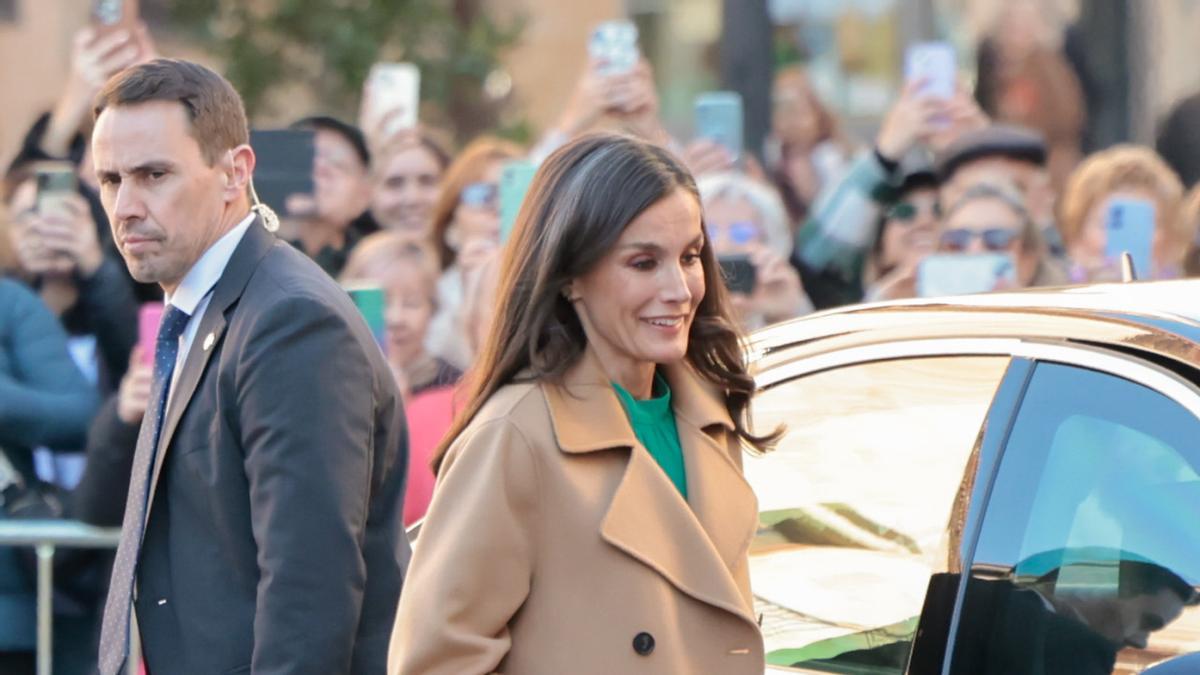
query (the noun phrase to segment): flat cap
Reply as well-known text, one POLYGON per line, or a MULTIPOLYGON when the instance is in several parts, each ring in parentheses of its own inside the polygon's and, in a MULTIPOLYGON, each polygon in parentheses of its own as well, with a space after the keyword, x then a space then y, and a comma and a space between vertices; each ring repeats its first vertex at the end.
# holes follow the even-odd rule
POLYGON ((1041 134, 1029 128, 1012 125, 995 124, 982 129, 966 133, 948 146, 937 156, 936 169, 941 180, 945 181, 963 165, 978 159, 989 157, 1003 157, 1044 166, 1047 160, 1047 150, 1045 142, 1041 134))

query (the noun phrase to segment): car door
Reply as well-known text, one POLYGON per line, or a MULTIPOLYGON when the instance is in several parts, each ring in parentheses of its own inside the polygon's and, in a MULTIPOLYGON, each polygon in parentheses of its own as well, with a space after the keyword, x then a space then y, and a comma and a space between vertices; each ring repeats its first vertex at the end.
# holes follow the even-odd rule
POLYGON ((760 523, 750 554, 751 582, 764 634, 769 672, 905 673, 930 581, 959 563, 957 548, 977 467, 974 451, 992 401, 1010 363, 1006 344, 971 345, 970 341, 933 341, 882 348, 860 348, 804 359, 758 374, 760 392, 751 404, 752 423, 761 432, 785 425, 784 437, 771 453, 745 458, 745 475, 759 497, 760 523))
POLYGON ((1200 389, 1179 374, 1128 356, 1092 349, 1030 345, 1009 371, 1022 393, 1012 424, 989 429, 984 444, 997 448, 995 474, 989 474, 972 509, 978 525, 967 529, 964 563, 970 574, 959 585, 944 673, 983 675, 1015 673, 1082 675, 1197 672, 1200 645, 1200 389))

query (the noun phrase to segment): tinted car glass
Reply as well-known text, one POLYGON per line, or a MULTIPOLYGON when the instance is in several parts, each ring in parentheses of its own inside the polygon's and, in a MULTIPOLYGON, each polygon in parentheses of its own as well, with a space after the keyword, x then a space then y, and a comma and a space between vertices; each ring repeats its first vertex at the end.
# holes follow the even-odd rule
POLYGON ((1178 402, 1146 386, 1108 374, 1066 365, 1038 363, 1007 441, 972 563, 953 651, 952 672, 966 674, 1035 673, 1081 675, 1139 672, 1156 662, 1200 649, 1200 610, 1195 605, 1200 568, 1200 420, 1178 402))
POLYGON ((969 357, 905 359, 858 364, 791 379, 762 392, 753 400, 752 419, 760 432, 785 423, 788 431, 773 453, 745 459, 745 474, 759 497, 760 525, 751 550, 751 578, 765 638, 768 663, 778 667, 833 672, 903 673, 931 574, 947 569, 952 513, 983 420, 1008 362, 1008 357, 969 357))

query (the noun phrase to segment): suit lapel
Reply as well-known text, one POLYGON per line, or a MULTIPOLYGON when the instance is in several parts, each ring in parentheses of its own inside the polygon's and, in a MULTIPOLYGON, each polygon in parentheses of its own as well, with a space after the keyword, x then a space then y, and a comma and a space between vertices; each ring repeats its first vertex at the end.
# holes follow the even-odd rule
MULTIPOLYGON (((653 457, 638 443, 614 390, 589 352, 567 376, 563 384, 543 386, 560 448, 569 455, 619 447, 630 448, 629 460, 602 521, 599 533, 609 544, 654 570, 684 594, 754 622, 751 598, 744 596, 733 576, 755 532, 757 512, 755 497, 724 448, 698 426, 695 419, 712 413, 711 409, 696 408, 696 392, 684 391, 682 398, 676 396, 677 388, 701 386, 689 372, 668 373, 676 408, 676 422, 684 455, 689 497, 686 502, 653 457)), ((726 423, 728 414, 720 410, 726 423)))
POLYGON ((227 323, 226 314, 239 299, 252 274, 275 241, 275 236, 263 228, 261 219, 256 219, 247 230, 234 252, 212 292, 212 297, 199 325, 179 373, 165 415, 152 470, 146 512, 146 523, 153 507, 157 484, 174 434, 187 408, 212 355, 217 352, 222 341, 227 323))

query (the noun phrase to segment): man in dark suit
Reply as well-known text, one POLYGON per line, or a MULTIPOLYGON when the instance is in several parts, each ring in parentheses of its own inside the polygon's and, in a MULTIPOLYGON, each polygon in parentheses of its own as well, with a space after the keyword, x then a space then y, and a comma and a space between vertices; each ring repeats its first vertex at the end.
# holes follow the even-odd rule
POLYGON ((134 459, 122 533, 105 612, 100 651, 101 673, 115 675, 127 661, 132 608, 150 675, 246 673, 383 673, 387 646, 409 551, 401 523, 406 457, 404 419, 399 395, 379 348, 349 298, 325 273, 263 226, 269 222, 247 196, 254 161, 241 99, 228 82, 207 68, 187 62, 160 59, 125 70, 110 80, 97 98, 93 151, 102 197, 119 248, 136 280, 161 284, 168 300, 156 347, 153 384, 134 459))

